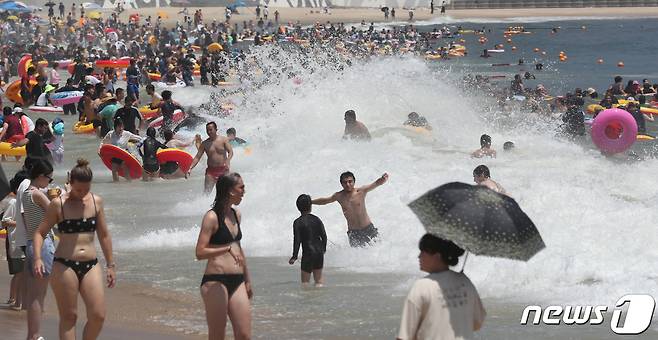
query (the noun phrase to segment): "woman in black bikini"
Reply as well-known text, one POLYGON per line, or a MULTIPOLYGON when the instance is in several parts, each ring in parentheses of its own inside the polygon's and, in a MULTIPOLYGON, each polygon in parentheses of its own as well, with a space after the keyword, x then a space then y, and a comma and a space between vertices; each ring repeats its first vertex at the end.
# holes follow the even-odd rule
POLYGON ((242 234, 240 226, 241 214, 231 206, 239 205, 245 192, 245 187, 242 179, 238 173, 232 173, 220 178, 216 185, 216 195, 213 208, 204 215, 200 232, 196 247, 196 257, 200 260, 204 259, 208 260, 200 288, 206 311, 206 317, 208 325, 208 339, 224 339, 226 326, 227 316, 230 317, 235 339, 251 339, 251 313, 250 300, 253 294, 243 250, 240 245, 242 234))
MULTIPOLYGON (((98 263, 94 241, 94 233, 96 233, 106 261, 106 283, 111 289, 115 284, 115 265, 112 252, 112 244, 105 218, 102 198, 90 192, 92 177, 92 173, 87 160, 78 159, 77 164, 70 173, 70 191, 61 197, 51 201, 43 221, 34 235, 34 244, 40 246, 56 222, 60 233, 60 239, 57 247, 50 282, 56 298, 60 317, 59 337, 66 340, 75 339, 75 331, 78 293, 82 296, 87 314, 87 321, 83 333, 83 339, 96 339, 101 331, 105 316, 105 308, 102 269, 98 263)), ((34 266, 35 275, 42 275, 44 266, 41 260, 40 248, 36 248, 34 266)))

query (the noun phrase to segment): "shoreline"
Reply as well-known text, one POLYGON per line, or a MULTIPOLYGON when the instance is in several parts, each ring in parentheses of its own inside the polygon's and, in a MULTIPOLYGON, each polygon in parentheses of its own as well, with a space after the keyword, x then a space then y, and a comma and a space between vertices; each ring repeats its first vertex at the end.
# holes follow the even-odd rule
MULTIPOLYGON (((507 19, 521 22, 525 19, 532 18, 608 18, 612 19, 627 18, 658 18, 658 7, 563 8, 502 9, 470 9, 450 10, 444 15, 440 15, 437 8, 434 14, 430 14, 429 8, 418 8, 414 10, 414 21, 408 21, 408 11, 398 7, 395 20, 385 20, 383 14, 379 8, 332 8, 328 14, 323 13, 321 9, 309 8, 283 8, 271 7, 268 19, 274 21, 274 12, 279 11, 280 15, 279 24, 296 23, 304 24, 325 23, 358 23, 362 21, 377 23, 388 23, 400 25, 417 23, 424 24, 434 21, 438 24, 442 22, 495 19, 507 19)), ((151 16, 153 20, 159 15, 163 17, 163 23, 167 26, 174 26, 177 21, 183 22, 184 14, 177 14, 183 9, 178 7, 156 8, 127 9, 119 17, 126 22, 130 15, 138 13, 142 19, 151 16)), ((191 16, 196 9, 201 9, 205 23, 209 24, 215 19, 217 23, 224 22, 225 7, 189 7, 188 12, 191 16)), ((240 14, 233 14, 230 22, 233 26, 236 22, 241 28, 243 22, 251 20, 256 23, 255 7, 239 7, 240 14)), ((104 12, 104 17, 108 16, 110 12, 104 12)))
MULTIPOLYGON (((166 339, 177 339, 196 340, 205 338, 200 334, 192 334, 173 325, 169 326, 155 320, 160 316, 189 312, 186 304, 182 303, 184 299, 194 299, 195 295, 179 292, 171 291, 158 287, 152 287, 145 283, 128 280, 118 282, 116 287, 111 289, 105 288, 105 294, 107 313, 106 320, 101 335, 101 339, 141 339, 145 340, 166 339)), ((4 330, 0 339, 23 339, 27 333, 26 311, 18 312, 10 309, 0 308, 0 327, 4 330)), ((58 335, 58 312, 53 292, 49 287, 45 304, 45 311, 42 321, 42 335, 47 339, 55 339, 58 335)), ((0 281, 8 283, 2 294, 3 303, 8 296, 8 285, 11 278, 8 274, 7 263, 3 255, 0 266, 0 281)), ((83 300, 78 297, 78 315, 77 330, 80 335, 86 319, 83 300)))

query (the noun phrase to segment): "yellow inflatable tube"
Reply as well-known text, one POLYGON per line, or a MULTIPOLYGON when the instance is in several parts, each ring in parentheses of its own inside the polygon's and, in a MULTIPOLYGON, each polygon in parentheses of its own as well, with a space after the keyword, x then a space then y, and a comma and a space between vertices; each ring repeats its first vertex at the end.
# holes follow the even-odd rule
POLYGON ((25 146, 14 148, 11 147, 11 143, 4 142, 0 142, 0 155, 13 156, 24 156, 26 155, 26 151, 25 146))
POLYGON ((73 132, 77 134, 88 133, 94 133, 95 129, 94 130, 93 124, 89 124, 85 125, 84 124, 83 122, 76 122, 74 126, 73 127, 73 132))

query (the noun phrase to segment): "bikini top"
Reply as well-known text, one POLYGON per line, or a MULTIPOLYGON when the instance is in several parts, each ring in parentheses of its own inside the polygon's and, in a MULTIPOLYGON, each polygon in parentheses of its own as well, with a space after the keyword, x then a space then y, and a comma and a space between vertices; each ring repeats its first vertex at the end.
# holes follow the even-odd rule
POLYGON ((95 216, 89 218, 71 219, 66 219, 64 215, 63 204, 63 199, 61 203, 62 207, 62 213, 63 221, 59 222, 58 227, 60 233, 72 233, 93 232, 96 230, 97 214, 95 199, 92 193, 92 199, 94 204, 94 208, 95 216))
POLYGON ((242 240, 242 235, 239 221, 237 215, 236 211, 232 208, 233 213, 236 221, 238 225, 238 234, 234 237, 228 228, 228 227, 224 221, 224 218, 221 218, 218 229, 211 237, 209 243, 215 245, 223 245, 242 240))

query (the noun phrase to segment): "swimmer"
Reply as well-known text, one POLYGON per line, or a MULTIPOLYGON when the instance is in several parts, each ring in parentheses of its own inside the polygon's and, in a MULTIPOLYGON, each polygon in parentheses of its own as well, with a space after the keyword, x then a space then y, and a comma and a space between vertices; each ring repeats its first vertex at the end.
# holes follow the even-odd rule
POLYGON ((404 122, 403 126, 404 125, 407 126, 420 127, 424 128, 428 130, 432 130, 432 128, 425 117, 421 116, 416 112, 412 112, 408 114, 408 120, 404 122))
POLYGON ((356 114, 354 110, 349 110, 345 112, 344 119, 346 124, 343 139, 365 140, 367 141, 371 140, 371 136, 366 126, 361 122, 356 120, 356 114))
POLYGON ((367 193, 382 185, 387 181, 389 176, 386 172, 379 178, 371 184, 361 187, 355 188, 355 178, 354 174, 348 171, 340 174, 340 182, 343 190, 335 193, 329 197, 313 199, 311 204, 321 205, 325 205, 336 201, 340 204, 348 225, 348 229, 347 233, 351 247, 364 247, 374 241, 378 236, 378 230, 374 226, 366 210, 365 201, 367 193))
POLYGON ((494 158, 496 158, 496 151, 492 148, 491 147, 492 141, 491 143, 491 138, 488 134, 483 134, 480 139, 481 148, 477 150, 474 151, 471 155, 471 157, 476 158, 481 158, 486 156, 494 158))
POLYGON ((230 166, 230 162, 233 156, 233 149, 228 138, 217 135, 217 124, 212 121, 206 124, 206 131, 209 137, 200 144, 196 155, 188 172, 188 176, 197 164, 205 152, 208 158, 207 163, 207 167, 205 174, 204 193, 209 194, 220 177, 229 172, 230 166))
POLYGON ((509 195, 502 186, 496 182, 490 179, 490 173, 489 168, 485 165, 479 165, 473 170, 473 174, 474 182, 479 185, 484 186, 498 193, 509 195))
POLYGON ((509 141, 508 141, 504 143, 503 148, 504 151, 510 151, 514 149, 515 148, 515 144, 513 142, 509 141))
POLYGON ((236 129, 232 127, 226 130, 227 137, 232 146, 241 146, 247 144, 247 141, 243 139, 236 136, 236 129))
POLYGON ((149 127, 147 130, 147 136, 138 150, 140 155, 142 156, 142 164, 143 169, 142 176, 142 181, 148 181, 153 179, 159 177, 160 165, 156 155, 159 148, 160 149, 166 149, 167 147, 155 138, 156 134, 156 131, 154 127, 149 127))
POLYGON ((150 84, 146 86, 146 90, 147 94, 151 97, 151 103, 148 104, 150 109, 158 109, 162 100, 162 96, 155 91, 155 89, 154 85, 150 84))
POLYGON ((301 279, 303 287, 310 282, 310 275, 313 274, 316 287, 321 287, 323 283, 322 273, 324 256, 326 249, 327 238, 325 229, 321 220, 316 216, 311 213, 312 205, 310 195, 302 194, 297 198, 296 205, 302 215, 293 222, 293 232, 294 236, 292 257, 288 260, 291 266, 297 260, 300 244, 302 247, 301 274, 301 279))

